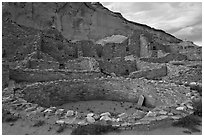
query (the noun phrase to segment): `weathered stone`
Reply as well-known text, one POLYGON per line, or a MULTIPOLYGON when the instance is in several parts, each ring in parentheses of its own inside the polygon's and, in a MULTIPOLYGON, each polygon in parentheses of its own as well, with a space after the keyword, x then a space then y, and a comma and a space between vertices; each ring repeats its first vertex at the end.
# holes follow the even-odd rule
POLYGON ((52 109, 48 108, 45 110, 44 109, 44 113, 48 113, 54 111, 52 109))
POLYGON ((122 119, 128 117, 128 114, 124 113, 122 113, 118 115, 119 116, 117 117, 122 119))
POLYGON ((117 119, 116 118, 112 118, 111 122, 112 121, 113 122, 117 122, 117 119))
POLYGON ((198 84, 195 82, 190 82, 189 85, 192 86, 194 86, 198 84))
POLYGON ((74 115, 74 111, 72 110, 68 110, 66 114, 65 113, 65 117, 69 117, 74 115))
POLYGON ((110 112, 103 112, 105 113, 101 113, 100 116, 111 116, 110 112))
POLYGON ((144 97, 143 95, 140 95, 139 98, 137 105, 140 106, 142 106, 145 98, 144 97))
POLYGON ((100 120, 109 121, 113 120, 107 115, 103 115, 105 116, 101 116, 100 120))
POLYGON ((157 116, 157 113, 150 111, 144 116, 147 117, 153 117, 157 116))
POLYGON ((99 120, 100 119, 100 115, 96 114, 95 113, 93 117, 95 120, 99 120))
POLYGON ((169 111, 175 115, 182 115, 183 112, 181 110, 171 109, 173 110, 169 111))
POLYGON ((55 115, 61 115, 66 111, 63 109, 58 109, 57 111, 56 109, 55 115))
POLYGON ((160 115, 165 115, 169 112, 162 110, 158 112, 160 115))
POLYGON ((116 77, 116 74, 113 72, 109 74, 113 77, 116 77))
POLYGON ((120 125, 123 127, 132 125, 130 124, 132 123, 125 122, 120 125))
POLYGON ((166 115, 159 115, 161 116, 157 116, 156 119, 157 120, 162 120, 168 118, 168 116, 166 115))
POLYGON ((57 108, 55 107, 50 107, 49 109, 53 111, 51 112, 55 112, 57 108))
POLYGON ((96 122, 95 121, 95 119, 93 117, 89 116, 86 117, 87 122, 92 123, 96 122))
POLYGON ((173 116, 173 113, 168 113, 168 116, 173 116))
POLYGON ((87 124, 86 120, 82 120, 78 122, 78 125, 87 125, 88 123, 87 124))
POLYGON ((177 107, 176 110, 181 110, 182 111, 186 110, 186 107, 184 106, 180 107, 177 107))
POLYGON ((41 112, 45 110, 45 108, 41 107, 37 107, 36 111, 39 112, 41 112))
POLYGON ((71 117, 64 119, 65 124, 72 124, 76 119, 76 117, 71 117))
POLYGON ((91 117, 94 116, 94 113, 89 113, 88 112, 87 117, 91 117))
POLYGON ((156 102, 157 104, 155 97, 153 95, 149 94, 147 94, 143 93, 143 94, 145 98, 143 105, 143 106, 147 107, 152 108, 156 107, 156 102))
POLYGON ((59 124, 64 124, 66 122, 63 120, 57 120, 56 123, 59 124))
POLYGON ((194 109, 192 105, 188 104, 186 105, 187 107, 188 108, 193 110, 194 109))
POLYGON ((172 119, 177 120, 183 117, 179 115, 174 115, 176 116, 171 116, 172 119))
POLYGON ((37 107, 30 107, 24 110, 27 112, 34 111, 36 108, 37 107))
POLYGON ((134 113, 133 114, 132 116, 137 119, 140 119, 144 117, 145 116, 145 112, 138 110, 134 113))

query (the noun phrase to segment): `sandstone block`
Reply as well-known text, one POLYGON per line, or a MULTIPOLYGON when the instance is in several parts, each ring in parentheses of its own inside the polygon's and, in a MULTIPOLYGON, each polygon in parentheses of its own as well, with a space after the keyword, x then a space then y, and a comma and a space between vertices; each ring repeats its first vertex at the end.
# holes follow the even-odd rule
POLYGON ((143 95, 140 95, 139 98, 137 105, 140 106, 142 106, 145 98, 144 97, 143 95))

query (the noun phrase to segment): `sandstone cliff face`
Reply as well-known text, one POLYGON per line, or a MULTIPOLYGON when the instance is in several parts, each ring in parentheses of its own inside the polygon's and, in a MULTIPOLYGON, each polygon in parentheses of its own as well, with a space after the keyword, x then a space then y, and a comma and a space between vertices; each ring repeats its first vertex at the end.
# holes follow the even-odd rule
POLYGON ((69 40, 90 40, 95 41, 114 35, 122 35, 127 37, 132 34, 133 30, 141 31, 150 33, 152 38, 150 38, 160 43, 176 42, 180 42, 180 40, 168 34, 163 31, 154 29, 148 26, 128 21, 119 13, 115 13, 102 6, 100 3, 49 3, 39 3, 8 3, 4 4, 3 8, 3 12, 4 20, 9 18, 14 21, 18 24, 34 28, 43 30, 48 28, 52 26, 56 27, 62 34, 66 38, 69 40))

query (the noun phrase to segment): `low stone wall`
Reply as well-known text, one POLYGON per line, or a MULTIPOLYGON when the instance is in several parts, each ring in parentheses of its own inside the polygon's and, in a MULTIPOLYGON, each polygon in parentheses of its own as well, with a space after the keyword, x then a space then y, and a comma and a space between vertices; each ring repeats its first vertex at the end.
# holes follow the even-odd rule
POLYGON ((162 106, 171 106, 182 103, 187 100, 186 93, 190 93, 190 88, 188 89, 184 86, 179 86, 174 84, 154 83, 158 81, 149 81, 142 79, 136 79, 114 78, 95 78, 97 79, 79 80, 61 80, 48 82, 36 83, 29 85, 23 90, 24 98, 29 102, 36 103, 45 107, 54 106, 58 106, 67 103, 72 102, 92 100, 101 100, 122 101, 138 103, 139 98, 142 94, 144 97, 143 106, 149 107, 162 106))
POLYGON ((40 60, 33 59, 28 61, 29 63, 28 62, 29 66, 27 66, 31 69, 42 69, 40 70, 45 69, 59 69, 59 63, 57 62, 52 61, 48 61, 40 60))
POLYGON ((70 80, 79 79, 83 79, 96 78, 100 76, 101 76, 101 74, 100 72, 90 71, 77 71, 59 70, 43 70, 25 69, 26 70, 18 69, 10 69, 9 78, 16 81, 17 82, 41 82, 57 80, 64 79, 70 80))
POLYGON ((134 78, 132 79, 136 78, 140 78, 143 77, 147 79, 155 79, 163 77, 167 75, 167 66, 163 66, 159 68, 157 68, 146 70, 141 70, 133 72, 129 75, 129 78, 134 78))
POLYGON ((137 69, 142 71, 154 69, 158 69, 162 67, 164 64, 160 63, 156 63, 148 62, 143 61, 136 57, 133 58, 136 60, 137 64, 137 69))
POLYGON ((158 58, 140 58, 142 61, 156 63, 168 63, 170 61, 176 60, 180 61, 183 60, 187 60, 187 56, 182 54, 176 53, 170 53, 166 55, 166 56, 158 58))
POLYGON ((191 61, 201 61, 202 59, 202 51, 198 52, 200 51, 189 51, 187 52, 182 52, 182 54, 186 55, 188 60, 191 61))

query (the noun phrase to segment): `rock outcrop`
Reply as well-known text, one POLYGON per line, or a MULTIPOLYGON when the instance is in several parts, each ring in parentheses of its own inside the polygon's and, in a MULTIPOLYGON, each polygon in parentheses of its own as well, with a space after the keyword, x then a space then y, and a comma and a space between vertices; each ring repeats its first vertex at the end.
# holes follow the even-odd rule
POLYGON ((102 4, 98 3, 86 3, 82 2, 78 3, 74 2, 60 3, 41 3, 37 2, 33 3, 26 3, 20 2, 22 3, 5 3, 3 7, 3 13, 4 19, 10 19, 14 21, 18 24, 33 28, 39 29, 41 30, 49 28, 52 26, 57 28, 67 40, 92 40, 94 41, 102 39, 109 36, 116 35, 120 35, 127 36, 131 34, 132 30, 136 30, 150 33, 156 39, 167 42, 180 42, 180 40, 169 34, 168 34, 161 30, 157 30, 148 26, 142 24, 136 23, 129 21, 122 17, 121 13, 115 13, 102 6, 102 4))

